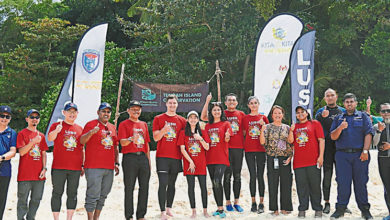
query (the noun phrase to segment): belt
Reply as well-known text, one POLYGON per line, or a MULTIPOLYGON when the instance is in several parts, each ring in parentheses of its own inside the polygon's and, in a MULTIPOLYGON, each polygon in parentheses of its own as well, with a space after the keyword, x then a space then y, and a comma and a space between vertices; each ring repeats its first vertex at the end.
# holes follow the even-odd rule
POLYGON ((336 149, 336 151, 339 151, 347 153, 354 153, 361 152, 364 150, 360 148, 348 148, 346 149, 336 149))
POLYGON ((145 153, 141 151, 136 152, 126 153, 125 155, 129 154, 130 155, 137 155, 138 156, 146 154, 145 153))

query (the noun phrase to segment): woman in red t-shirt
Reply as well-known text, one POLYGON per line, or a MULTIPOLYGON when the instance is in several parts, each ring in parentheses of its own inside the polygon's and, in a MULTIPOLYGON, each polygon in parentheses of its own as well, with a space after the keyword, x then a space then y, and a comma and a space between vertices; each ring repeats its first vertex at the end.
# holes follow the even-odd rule
POLYGON ((267 117, 263 115, 258 113, 259 107, 259 99, 255 96, 250 96, 247 103, 250 113, 244 117, 242 124, 243 124, 243 130, 245 137, 244 149, 245 151, 245 157, 250 175, 250 181, 249 185, 252 202, 251 211, 259 214, 264 212, 264 190, 265 192, 264 174, 266 155, 264 146, 260 144, 260 133, 262 126, 269 123, 267 117), (255 196, 256 196, 256 178, 258 182, 260 201, 258 208, 257 206, 255 196))
POLYGON ((218 210, 213 213, 213 216, 218 216, 222 218, 226 217, 223 207, 223 194, 222 179, 226 168, 230 165, 229 158, 228 143, 233 132, 232 131, 230 124, 226 119, 223 109, 222 105, 219 101, 218 103, 211 103, 209 107, 208 116, 208 123, 205 128, 205 129, 209 136, 211 141, 210 144, 210 148, 206 155, 207 166, 213 186, 214 197, 218 206, 218 210))
POLYGON ((184 130, 180 132, 178 141, 178 145, 180 145, 182 155, 183 155, 184 174, 186 177, 188 185, 188 194, 192 210, 192 214, 191 218, 196 218, 195 197, 194 189, 195 187, 195 177, 198 177, 199 184, 201 189, 202 202, 204 211, 204 216, 209 217, 207 210, 207 192, 206 177, 207 173, 206 168, 206 152, 209 148, 209 144, 210 140, 206 132, 201 130, 199 123, 199 114, 195 111, 190 111, 187 116, 187 122, 184 130))
POLYGON ((298 123, 291 126, 288 141, 294 144, 294 152, 293 167, 295 175, 296 184, 298 197, 299 197, 298 217, 305 218, 305 212, 309 206, 309 196, 311 202, 312 208, 315 212, 315 217, 322 217, 321 194, 321 167, 323 163, 324 147, 325 143, 323 130, 321 124, 316 120, 311 120, 308 112, 303 106, 298 106, 295 110, 298 123))

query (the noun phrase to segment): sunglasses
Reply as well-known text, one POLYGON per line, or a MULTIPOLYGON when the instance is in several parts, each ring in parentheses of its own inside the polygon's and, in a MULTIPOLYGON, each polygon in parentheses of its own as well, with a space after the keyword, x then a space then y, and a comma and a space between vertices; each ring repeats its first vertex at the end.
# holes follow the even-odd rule
POLYGON ((111 113, 111 111, 101 111, 102 113, 106 113, 107 114, 111 113))
POLYGON ((10 115, 6 115, 2 114, 1 113, 0 118, 4 118, 9 119, 12 117, 10 115))
POLYGON ((39 119, 41 117, 39 116, 29 116, 30 119, 39 119))
POLYGON ((382 113, 390 113, 390 109, 385 109, 383 110, 379 111, 382 113))
POLYGON ((221 105, 223 103, 219 102, 211 102, 212 105, 221 105))

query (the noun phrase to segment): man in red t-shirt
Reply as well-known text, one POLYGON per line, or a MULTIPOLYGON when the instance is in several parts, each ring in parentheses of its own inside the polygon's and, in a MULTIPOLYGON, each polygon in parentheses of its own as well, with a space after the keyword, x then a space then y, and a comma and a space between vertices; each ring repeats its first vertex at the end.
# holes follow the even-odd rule
POLYGON ((40 113, 34 109, 30 109, 27 113, 26 121, 29 126, 18 133, 17 140, 17 146, 20 156, 17 181, 18 181, 18 189, 17 196, 18 194, 17 211, 17 219, 28 219, 34 219, 43 194, 45 181, 45 175, 47 170, 46 165, 46 152, 48 148, 44 135, 36 129, 40 119, 40 113), (27 202, 30 193, 31 195, 29 203, 27 202))
MULTIPOLYGON (((233 93, 230 93, 225 96, 225 104, 227 108, 224 112, 227 120, 230 124, 233 132, 229 142, 229 156, 230 166, 227 167, 224 173, 224 177, 223 184, 226 201, 226 207, 227 211, 235 211, 242 212, 244 211, 239 204, 239 199, 241 187, 241 174, 244 151, 244 147, 242 121, 246 113, 236 109, 238 103, 237 99, 237 95, 233 93), (233 180, 234 206, 231 205, 230 197, 231 191, 231 178, 233 174, 233 180)), ((207 97, 203 109, 202 108, 201 120, 208 121, 208 107, 212 97, 211 92, 207 97)))
POLYGON ((148 194, 150 174, 150 163, 149 144, 150 140, 147 123, 139 120, 142 110, 141 102, 135 101, 131 101, 127 110, 130 118, 120 123, 118 130, 118 139, 120 140, 123 155, 122 164, 124 180, 125 194, 125 202, 124 206, 125 212, 125 219, 133 219, 134 208, 133 207, 133 193, 136 180, 138 179, 139 190, 138 195, 138 202, 136 215, 136 219, 143 219, 147 211, 148 194))
POLYGON ((54 219, 58 220, 61 207, 61 200, 65 184, 67 181, 67 219, 72 219, 77 203, 77 188, 78 190, 80 176, 84 174, 83 165, 83 156, 84 158, 83 146, 79 143, 83 128, 75 123, 78 113, 77 105, 73 103, 67 103, 62 112, 65 118, 64 121, 53 123, 50 128, 48 136, 48 141, 54 141, 52 171, 52 180, 53 188, 51 200, 51 207, 54 219))
POLYGON ((169 95, 166 99, 167 112, 156 116, 153 121, 153 139, 157 142, 156 163, 159 182, 158 196, 161 213, 161 219, 167 219, 167 215, 172 216, 171 210, 175 193, 175 183, 179 172, 182 172, 182 166, 181 159, 182 157, 179 146, 177 144, 179 132, 184 129, 186 122, 184 118, 176 114, 176 110, 178 106, 178 101, 176 95, 169 95))
POLYGON ((119 175, 118 148, 116 130, 115 126, 109 122, 111 115, 112 107, 104 101, 99 107, 97 112, 98 118, 87 123, 84 128, 80 139, 80 143, 85 146, 85 159, 84 166, 87 184, 85 207, 88 215, 88 220, 99 219, 100 214, 107 196, 111 190, 113 179, 113 170, 115 170, 115 175, 119 175))

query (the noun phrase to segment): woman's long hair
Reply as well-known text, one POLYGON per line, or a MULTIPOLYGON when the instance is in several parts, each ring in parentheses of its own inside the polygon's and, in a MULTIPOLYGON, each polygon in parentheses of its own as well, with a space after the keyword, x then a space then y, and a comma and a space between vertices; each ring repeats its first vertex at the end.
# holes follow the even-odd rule
POLYGON ((214 122, 214 118, 212 114, 212 109, 216 106, 218 106, 221 110, 221 116, 220 121, 226 121, 226 118, 223 107, 221 102, 213 102, 209 105, 208 114, 208 120, 210 124, 213 124, 214 122))
MULTIPOLYGON (((307 110, 308 109, 301 108, 299 109, 303 109, 307 114, 307 120, 310 121, 312 120, 310 114, 307 110)), ((300 122, 296 116, 296 122, 299 123, 300 123, 300 122)))
POLYGON ((192 133, 191 128, 191 126, 187 120, 185 128, 185 135, 189 137, 193 136, 193 134, 198 133, 201 137, 202 135, 202 134, 199 121, 197 123, 195 127, 195 131, 196 132, 192 133))

